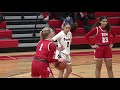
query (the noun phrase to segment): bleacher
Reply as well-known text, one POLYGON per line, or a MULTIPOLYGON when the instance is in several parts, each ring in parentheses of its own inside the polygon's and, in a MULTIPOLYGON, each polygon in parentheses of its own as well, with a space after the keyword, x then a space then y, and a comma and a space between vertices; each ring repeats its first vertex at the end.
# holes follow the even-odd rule
POLYGON ((4 52, 21 51, 34 51, 36 48, 37 42, 40 40, 39 33, 43 27, 48 26, 44 20, 43 22, 43 17, 40 12, 2 12, 3 16, 5 17, 5 21, 1 23, 0 24, 0 52, 4 52))
MULTIPOLYGON (((95 13, 97 17, 97 18, 93 20, 89 20, 89 25, 93 25, 97 20, 98 22, 99 17, 102 16, 107 16, 110 24, 111 24, 113 30, 118 34, 115 41, 116 45, 115 43, 114 47, 118 47, 120 42, 120 34, 119 36, 120 30, 120 12, 95 12, 95 13)), ((79 20, 77 20, 78 27, 77 30, 76 30, 73 32, 72 33, 73 36, 72 45, 80 45, 78 46, 83 45, 88 44, 88 43, 84 37, 87 32, 86 32, 84 28, 82 28, 83 23, 79 20)), ((49 22, 48 23, 51 28, 53 28, 56 34, 61 31, 61 28, 60 27, 62 23, 60 20, 49 20, 49 22)), ((92 42, 95 43, 95 37, 91 37, 92 42)), ((86 48, 90 48, 88 45, 86 48)))
MULTIPOLYGON (((42 13, 36 12, 2 12, 5 18, 5 21, 1 23, 0 24, 0 52, 6 52, 23 51, 35 51, 37 44, 40 38, 39 36, 39 32, 41 31, 43 27, 48 26, 49 26, 54 29, 54 30, 56 34, 61 30, 60 25, 61 27, 62 22, 58 20, 49 20, 47 24, 43 19, 46 14, 43 17, 43 14, 42 13), (38 19, 37 20, 37 15, 38 15, 38 19), (24 17, 21 16, 23 15, 24 17), (38 14, 39 13, 39 16, 38 14)), ((114 31, 118 33, 118 35, 115 41, 116 42, 114 46, 115 47, 120 47, 120 35, 119 37, 120 29, 120 12, 95 12, 97 18, 94 20, 89 21, 89 24, 93 24, 98 20, 100 16, 108 16, 110 24, 111 24, 114 31)), ((76 31, 72 32, 73 37, 71 49, 80 48, 78 49, 86 48, 90 48, 90 45, 89 47, 88 43, 84 37, 87 32, 80 26, 82 26, 82 22, 78 20, 77 22, 79 27, 78 27, 76 31)), ((95 42, 95 38, 93 37, 91 37, 91 39, 94 43, 95 42)))
POLYGON ((2 48, 6 49, 4 48, 9 48, 18 47, 18 43, 19 43, 17 39, 12 39, 12 31, 8 29, 6 29, 7 23, 8 22, 4 21, 0 23, 0 48, 4 49, 2 48))
POLYGON ((0 23, 0 29, 6 29, 6 21, 4 21, 0 23))

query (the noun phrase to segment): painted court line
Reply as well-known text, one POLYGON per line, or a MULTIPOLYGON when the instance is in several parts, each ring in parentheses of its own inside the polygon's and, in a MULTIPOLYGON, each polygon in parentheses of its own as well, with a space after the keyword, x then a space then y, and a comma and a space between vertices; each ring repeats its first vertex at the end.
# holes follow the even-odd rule
POLYGON ((81 78, 85 78, 77 74, 73 73, 71 73, 71 74, 81 78))
MULTIPOLYGON (((29 57, 33 58, 34 56, 34 54, 29 54, 27 55, 13 55, 7 56, 9 55, 1 56, 0 55, 0 60, 8 60, 12 59, 13 60, 17 60, 21 58, 22 57, 29 57)), ((73 52, 72 51, 71 56, 85 56, 94 55, 94 52, 73 52)), ((115 54, 120 54, 120 50, 118 51, 117 49, 116 51, 112 51, 114 55, 115 54)))

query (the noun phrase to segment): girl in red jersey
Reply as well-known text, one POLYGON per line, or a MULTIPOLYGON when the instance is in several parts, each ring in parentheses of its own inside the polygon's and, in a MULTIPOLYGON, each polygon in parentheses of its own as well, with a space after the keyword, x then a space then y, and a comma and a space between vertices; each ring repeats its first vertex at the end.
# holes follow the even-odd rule
POLYGON ((95 49, 94 51, 96 63, 96 67, 95 74, 96 78, 100 78, 102 63, 103 59, 104 60, 107 70, 107 71, 109 78, 113 78, 114 77, 112 67, 112 49, 114 42, 114 38, 115 40, 116 35, 113 31, 112 29, 111 31, 110 23, 109 25, 108 18, 106 16, 102 16, 102 18, 101 16, 99 20, 93 27, 93 29, 86 34, 85 37, 88 41, 90 46, 94 49, 95 49), (89 38, 90 36, 94 35, 95 35, 96 39, 96 44, 94 45, 92 45, 92 43, 89 38))
POLYGON ((37 46, 36 53, 33 60, 32 59, 31 72, 31 76, 37 78, 37 77, 42 78, 53 78, 53 74, 50 68, 49 63, 58 62, 64 62, 64 59, 60 58, 61 59, 53 59, 53 56, 56 49, 56 45, 52 42, 50 40, 54 35, 53 36, 53 32, 51 28, 47 27, 45 28, 43 28, 43 29, 40 33, 41 40, 39 41, 37 46))

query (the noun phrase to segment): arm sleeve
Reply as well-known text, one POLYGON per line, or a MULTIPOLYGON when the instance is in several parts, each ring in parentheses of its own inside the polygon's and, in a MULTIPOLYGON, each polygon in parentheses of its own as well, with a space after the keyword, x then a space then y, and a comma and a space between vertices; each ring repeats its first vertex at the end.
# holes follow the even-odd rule
POLYGON ((98 29, 94 28, 88 32, 85 36, 85 37, 91 47, 92 43, 93 42, 91 42, 89 37, 95 34, 96 34, 97 30, 98 29))
POLYGON ((49 45, 50 51, 48 55, 48 60, 47 58, 48 62, 48 63, 57 62, 58 62, 58 59, 53 59, 53 56, 56 49, 56 45, 53 43, 52 43, 49 45))
POLYGON ((111 29, 112 36, 113 34, 112 44, 114 44, 115 43, 116 33, 112 30, 111 29))

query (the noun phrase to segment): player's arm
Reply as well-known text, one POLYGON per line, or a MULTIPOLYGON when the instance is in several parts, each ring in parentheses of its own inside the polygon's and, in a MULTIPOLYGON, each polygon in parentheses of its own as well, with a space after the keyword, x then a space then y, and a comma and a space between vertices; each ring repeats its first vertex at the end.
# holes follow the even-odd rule
POLYGON ((72 42, 72 34, 71 32, 70 39, 70 46, 72 42))
POLYGON ((57 40, 61 46, 62 47, 57 47, 56 49, 60 51, 62 51, 64 48, 62 44, 60 43, 61 35, 62 37, 61 32, 60 32, 54 36, 51 40, 53 42, 57 40))
POLYGON ((111 33, 113 36, 112 42, 109 46, 111 47, 109 48, 112 48, 114 43, 115 43, 116 33, 112 30, 111 29, 111 33))
POLYGON ((111 29, 112 36, 113 34, 112 44, 116 43, 115 42, 116 34, 113 29, 112 31, 111 29))
POLYGON ((65 62, 65 60, 61 58, 59 59, 53 59, 53 56, 56 49, 56 45, 53 43, 52 42, 49 46, 49 49, 50 51, 48 55, 48 59, 47 59, 49 63, 58 62, 65 62))
POLYGON ((58 59, 53 59, 53 56, 56 49, 56 45, 54 43, 50 43, 49 48, 50 52, 49 50, 48 59, 49 64, 50 63, 54 62, 58 62, 58 59))
POLYGON ((91 42, 89 37, 95 34, 96 34, 97 30, 98 29, 94 28, 88 32, 85 36, 85 37, 88 42, 90 46, 92 46, 92 42, 91 42))

